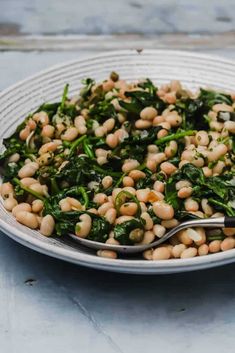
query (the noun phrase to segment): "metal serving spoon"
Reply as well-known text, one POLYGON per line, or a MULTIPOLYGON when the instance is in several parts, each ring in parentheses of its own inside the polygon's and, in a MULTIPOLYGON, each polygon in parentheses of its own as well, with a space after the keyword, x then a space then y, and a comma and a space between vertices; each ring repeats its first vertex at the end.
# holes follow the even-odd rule
POLYGON ((98 250, 102 250, 106 249, 115 251, 119 253, 126 254, 133 254, 141 252, 156 246, 164 242, 170 238, 178 232, 186 228, 197 227, 216 227, 220 228, 229 227, 235 227, 235 217, 229 217, 225 216, 225 217, 212 218, 202 219, 196 219, 184 222, 180 224, 174 228, 170 229, 165 235, 153 242, 149 244, 143 245, 114 245, 97 242, 83 238, 81 238, 73 234, 69 234, 69 236, 79 243, 89 248, 98 250))

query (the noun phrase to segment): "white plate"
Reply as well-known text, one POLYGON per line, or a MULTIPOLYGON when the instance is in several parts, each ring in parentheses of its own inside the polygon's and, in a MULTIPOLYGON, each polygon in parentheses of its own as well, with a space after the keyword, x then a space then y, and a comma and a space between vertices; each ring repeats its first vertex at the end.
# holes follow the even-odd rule
MULTIPOLYGON (((65 83, 70 83, 70 95, 76 94, 81 86, 81 79, 89 77, 99 80, 106 79, 110 72, 114 70, 118 72, 123 79, 132 80, 149 77, 157 84, 166 83, 173 79, 178 79, 186 86, 193 89, 203 86, 208 86, 224 90, 235 91, 235 63, 221 58, 187 52, 160 50, 145 50, 141 52, 130 51, 121 51, 104 54, 88 59, 75 61, 55 66, 49 69, 16 84, 0 94, 0 140, 10 135, 27 114, 34 110, 45 101, 54 101, 60 99, 65 83)), ((11 215, 5 211, 0 203, 0 227, 2 231, 21 244, 45 254, 71 262, 85 266, 117 272, 151 274, 180 272, 213 267, 235 261, 235 249, 202 257, 178 260, 148 261, 141 259, 121 259, 113 260, 97 257, 94 253, 79 246, 69 241, 65 243, 59 239, 47 238, 37 232, 17 223, 11 215)))

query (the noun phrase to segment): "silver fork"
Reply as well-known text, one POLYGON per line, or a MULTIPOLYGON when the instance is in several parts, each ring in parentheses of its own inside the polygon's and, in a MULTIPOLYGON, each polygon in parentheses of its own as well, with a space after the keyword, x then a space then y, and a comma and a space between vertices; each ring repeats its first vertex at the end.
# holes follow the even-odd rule
POLYGON ((184 222, 175 227, 171 229, 160 238, 153 242, 149 244, 141 245, 115 245, 107 244, 90 240, 83 238, 81 238, 73 234, 68 235, 77 242, 89 248, 100 250, 106 249, 115 251, 119 253, 126 254, 133 254, 145 251, 146 250, 155 247, 160 244, 163 243, 174 235, 181 230, 186 228, 197 227, 213 227, 218 228, 231 227, 235 227, 235 217, 230 217, 227 216, 223 217, 202 219, 196 219, 184 222))

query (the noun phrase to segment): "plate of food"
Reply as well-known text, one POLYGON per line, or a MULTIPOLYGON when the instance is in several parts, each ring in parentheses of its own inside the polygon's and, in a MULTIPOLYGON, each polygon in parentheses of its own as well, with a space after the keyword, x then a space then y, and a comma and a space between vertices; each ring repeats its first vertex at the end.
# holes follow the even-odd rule
POLYGON ((0 134, 1 146, 0 163, 1 183, 0 228, 4 233, 20 243, 39 252, 73 263, 104 270, 120 272, 150 274, 179 272, 207 268, 233 262, 235 258, 235 126, 235 62, 220 58, 188 52, 163 50, 129 50, 108 53, 55 66, 16 84, 0 94, 0 134))

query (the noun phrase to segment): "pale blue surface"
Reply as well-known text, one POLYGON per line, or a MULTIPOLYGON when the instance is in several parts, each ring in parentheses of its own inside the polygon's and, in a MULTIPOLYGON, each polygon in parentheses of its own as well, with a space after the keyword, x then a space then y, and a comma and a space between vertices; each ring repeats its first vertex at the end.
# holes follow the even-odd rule
POLYGON ((191 33, 211 33, 229 31, 234 30, 235 21, 234 4, 234 0, 213 0, 209 1, 199 0, 195 1, 189 0, 181 0, 177 1, 167 0, 121 0, 117 1, 111 0, 69 0, 65 1, 57 0, 0 0, 0 31, 8 32, 36 34, 107 34, 112 33, 116 34, 135 33, 149 34, 186 32, 191 33), (5 29, 1 24, 5 24, 5 29))
MULTIPOLYGON (((14 242, 4 234, 0 234, 0 353, 72 353, 76 352, 83 353, 151 353, 155 352, 166 353, 233 353, 235 345, 235 264, 220 268, 198 272, 163 276, 134 276, 108 273, 82 268, 38 254, 14 242), (32 278, 33 282, 26 282, 32 278)), ((6 87, 11 83, 55 62, 81 57, 82 53, 12 53, 0 53, 0 88, 6 87)))

